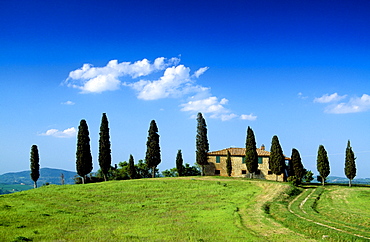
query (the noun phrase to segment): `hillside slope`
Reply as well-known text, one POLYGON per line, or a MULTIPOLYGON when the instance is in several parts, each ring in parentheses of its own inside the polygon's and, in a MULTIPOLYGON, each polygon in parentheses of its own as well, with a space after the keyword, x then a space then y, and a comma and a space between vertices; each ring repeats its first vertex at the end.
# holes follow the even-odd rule
POLYGON ((305 236, 297 233, 284 227, 265 214, 261 207, 268 201, 272 201, 292 188, 287 184, 255 180, 248 180, 207 177, 195 177, 193 178, 164 178, 118 181, 82 185, 46 186, 22 192, 0 196, 0 233, 6 241, 31 239, 37 241, 186 241, 312 241, 305 236))

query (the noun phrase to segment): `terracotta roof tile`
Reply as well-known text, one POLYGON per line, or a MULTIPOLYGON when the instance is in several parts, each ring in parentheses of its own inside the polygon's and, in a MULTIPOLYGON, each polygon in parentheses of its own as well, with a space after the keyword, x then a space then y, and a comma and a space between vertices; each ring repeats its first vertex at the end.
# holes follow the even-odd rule
MULTIPOLYGON (((227 155, 227 151, 229 151, 231 156, 245 156, 245 148, 226 148, 226 149, 215 151, 209 152, 208 155, 212 155, 214 156, 218 155, 221 156, 225 156, 227 155)), ((262 157, 270 156, 270 152, 269 151, 263 150, 259 148, 256 148, 258 156, 264 156, 262 157)), ((291 159, 287 157, 286 157, 286 159, 291 159)))

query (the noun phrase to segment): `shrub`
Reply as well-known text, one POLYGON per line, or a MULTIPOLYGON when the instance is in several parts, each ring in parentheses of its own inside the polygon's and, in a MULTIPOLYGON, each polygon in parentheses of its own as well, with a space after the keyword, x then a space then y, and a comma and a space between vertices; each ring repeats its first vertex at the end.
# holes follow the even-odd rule
POLYGON ((288 177, 288 182, 295 186, 297 186, 301 183, 299 178, 295 176, 292 176, 288 177))
POLYGON ((269 202, 267 202, 263 204, 262 208, 263 210, 266 214, 270 214, 270 209, 271 203, 269 202))
POLYGON ((299 195, 302 191, 296 187, 292 186, 286 193, 289 197, 293 197, 299 195))

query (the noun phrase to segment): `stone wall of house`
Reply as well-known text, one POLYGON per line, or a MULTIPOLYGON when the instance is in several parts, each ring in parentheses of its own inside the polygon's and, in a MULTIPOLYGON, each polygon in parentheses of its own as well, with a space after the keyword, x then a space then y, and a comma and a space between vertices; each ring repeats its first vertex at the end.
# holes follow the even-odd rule
MULTIPOLYGON (((216 163, 216 156, 208 156, 208 161, 209 165, 206 166, 206 175, 214 175, 227 176, 226 162, 227 156, 220 156, 220 163, 216 163), (218 170, 220 174, 216 174, 216 170, 218 170)), ((232 167, 232 171, 231 176, 236 177, 246 177, 247 173, 247 169, 245 164, 242 163, 242 157, 234 156, 231 157, 232 167), (245 172, 245 174, 242 174, 243 169, 245 172)))
MULTIPOLYGON (((208 161, 209 165, 205 166, 205 175, 210 176, 216 175, 223 176, 227 176, 226 161, 227 156, 220 156, 220 163, 216 163, 216 156, 208 156, 208 161)), ((255 178, 273 180, 284 181, 284 175, 282 174, 277 176, 274 174, 270 174, 269 163, 269 157, 262 157, 262 164, 259 164, 258 167, 259 172, 253 176, 255 178)), ((232 166, 232 170, 231 177, 246 177, 248 178, 252 176, 247 169, 246 164, 242 163, 243 157, 241 156, 231 156, 232 166)))
POLYGON ((272 174, 269 168, 269 157, 263 157, 263 160, 262 164, 259 164, 258 168, 261 172, 261 175, 263 175, 263 178, 269 180, 285 181, 284 180, 284 175, 282 174, 277 176, 274 174, 272 174))

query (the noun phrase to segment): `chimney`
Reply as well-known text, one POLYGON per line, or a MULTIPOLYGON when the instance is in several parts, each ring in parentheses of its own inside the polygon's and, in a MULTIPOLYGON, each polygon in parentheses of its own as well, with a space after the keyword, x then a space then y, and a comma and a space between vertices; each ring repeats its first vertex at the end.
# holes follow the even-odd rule
POLYGON ((265 150, 265 148, 264 144, 262 144, 260 149, 263 150, 265 150))

